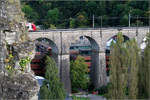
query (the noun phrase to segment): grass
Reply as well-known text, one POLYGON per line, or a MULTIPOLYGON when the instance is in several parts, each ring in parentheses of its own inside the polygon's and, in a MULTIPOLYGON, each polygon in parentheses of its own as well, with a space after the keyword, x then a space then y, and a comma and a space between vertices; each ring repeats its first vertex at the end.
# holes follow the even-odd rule
POLYGON ((72 99, 75 100, 90 100, 90 98, 86 97, 80 97, 72 96, 72 99))

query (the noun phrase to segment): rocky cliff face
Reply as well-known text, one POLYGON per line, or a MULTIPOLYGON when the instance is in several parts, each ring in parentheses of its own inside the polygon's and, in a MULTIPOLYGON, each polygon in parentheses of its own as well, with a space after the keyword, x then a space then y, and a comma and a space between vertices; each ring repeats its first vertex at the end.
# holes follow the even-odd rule
POLYGON ((37 91, 39 88, 37 82, 35 80, 33 75, 31 74, 26 73, 20 74, 15 75, 10 77, 10 76, 0 73, 0 81, 1 79, 0 84, 1 84, 0 87, 0 94, 1 98, 0 100, 7 100, 11 99, 20 100, 28 100, 36 96, 37 92, 37 91))
POLYGON ((25 28, 25 22, 23 14, 21 11, 20 2, 20 0, 0 0, 0 73, 0 99, 29 99, 36 95, 39 89, 39 87, 30 70, 30 62, 29 64, 30 59, 32 59, 34 55, 34 47, 35 47, 33 42, 29 40, 28 35, 27 37, 27 32, 25 28))

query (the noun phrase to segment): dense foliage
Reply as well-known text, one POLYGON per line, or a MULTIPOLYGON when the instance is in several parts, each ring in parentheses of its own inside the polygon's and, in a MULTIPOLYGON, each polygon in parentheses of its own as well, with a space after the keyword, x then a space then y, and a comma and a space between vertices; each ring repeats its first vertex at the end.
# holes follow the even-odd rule
POLYGON ((135 39, 127 41, 126 43, 123 42, 123 38, 120 32, 117 37, 117 42, 112 44, 111 52, 110 56, 111 54, 110 62, 111 60, 111 67, 110 84, 111 84, 109 92, 109 97, 112 99, 148 99, 149 97, 150 90, 149 85, 149 77, 150 65, 149 58, 150 60, 149 48, 150 50, 149 44, 150 42, 148 37, 147 41, 148 39, 147 45, 144 51, 141 56, 140 51, 140 50, 135 39))
POLYGON ((94 14, 95 23, 95 27, 120 26, 128 26, 128 17, 130 12, 131 18, 131 26, 137 26, 135 25, 142 26, 147 26, 148 24, 148 1, 149 0, 145 1, 127 0, 123 1, 112 0, 108 1, 109 0, 104 1, 98 0, 100 1, 87 1, 89 0, 81 1, 62 1, 48 0, 50 1, 45 0, 27 1, 23 0, 25 1, 22 1, 22 11, 24 12, 27 19, 34 22, 38 25, 42 25, 46 28, 65 28, 92 27, 93 20, 93 16, 94 14))
POLYGON ((128 98, 131 99, 136 99, 138 98, 138 94, 139 88, 138 90, 139 77, 138 79, 139 72, 139 68, 141 65, 141 58, 139 54, 140 50, 138 47, 138 45, 135 39, 128 41, 127 44, 127 48, 126 46, 127 50, 127 59, 128 57, 127 62, 128 71, 127 73, 127 77, 128 85, 127 83, 128 93, 128 98))
POLYGON ((128 58, 127 57, 127 49, 125 48, 124 41, 123 37, 121 33, 119 33, 117 37, 117 39, 116 43, 113 43, 112 46, 110 54, 110 65, 111 63, 110 67, 111 65, 110 72, 111 72, 110 75, 111 88, 109 92, 110 92, 110 98, 113 99, 124 99, 125 97, 125 90, 127 82, 126 78, 127 68, 128 68, 127 63, 128 58))
POLYGON ((58 73, 58 68, 57 70, 56 64, 54 60, 48 56, 47 56, 46 60, 45 64, 46 62, 46 70, 45 79, 42 86, 40 90, 40 98, 43 99, 55 99, 64 100, 66 95, 64 88, 61 82, 60 81, 58 73))
POLYGON ((146 99, 150 98, 150 78, 149 80, 150 76, 150 37, 149 39, 150 35, 150 34, 147 35, 147 39, 146 43, 147 45, 145 49, 144 50, 143 54, 141 55, 143 55, 142 58, 142 67, 139 68, 140 72, 139 77, 140 75, 139 80, 139 98, 141 99, 145 99, 146 97, 146 99))
POLYGON ((77 91, 81 89, 84 90, 88 88, 89 79, 88 72, 88 66, 85 62, 83 57, 80 56, 79 55, 75 61, 71 61, 71 79, 72 91, 75 92, 79 92, 77 91))

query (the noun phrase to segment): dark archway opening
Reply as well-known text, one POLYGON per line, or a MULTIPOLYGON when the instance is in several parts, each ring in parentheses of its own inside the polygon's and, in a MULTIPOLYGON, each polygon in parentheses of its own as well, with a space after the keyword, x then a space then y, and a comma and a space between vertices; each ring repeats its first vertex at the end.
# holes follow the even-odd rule
POLYGON ((35 53, 36 51, 35 57, 32 59, 31 64, 31 68, 32 70, 36 76, 40 76, 44 77, 45 75, 46 67, 45 69, 45 64, 46 56, 48 56, 52 57, 55 61, 58 66, 58 49, 55 43, 52 41, 46 38, 39 38, 35 40, 35 47, 36 45, 35 53))
MULTIPOLYGON (((117 35, 116 35, 112 37, 107 41, 106 46, 105 55, 106 53, 106 59, 105 57, 106 61, 106 73, 109 78, 110 72, 110 50, 111 48, 110 47, 112 42, 116 43, 117 37, 117 35)), ((129 37, 128 37, 124 35, 123 34, 124 41, 125 43, 128 39, 129 41, 129 37)))
POLYGON ((90 90, 94 89, 94 88, 97 83, 96 83, 98 79, 97 74, 98 74, 97 72, 97 68, 99 65, 99 47, 95 40, 92 38, 88 36, 81 36, 77 42, 76 43, 72 43, 70 47, 70 61, 75 60, 76 60, 77 56, 79 56, 79 55, 83 57, 85 61, 85 62, 88 66, 88 77, 90 81, 89 84, 88 90, 90 90))

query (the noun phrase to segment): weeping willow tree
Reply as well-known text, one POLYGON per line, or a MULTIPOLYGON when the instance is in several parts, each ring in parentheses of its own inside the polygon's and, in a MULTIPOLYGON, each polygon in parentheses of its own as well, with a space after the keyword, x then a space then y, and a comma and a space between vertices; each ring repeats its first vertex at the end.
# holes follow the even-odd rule
POLYGON ((124 99, 125 97, 125 93, 127 81, 126 82, 127 65, 126 66, 127 62, 127 58, 128 59, 126 55, 127 53, 127 49, 125 47, 124 43, 124 39, 122 35, 122 33, 118 33, 117 38, 117 39, 116 43, 112 43, 112 45, 110 53, 110 78, 111 86, 109 91, 109 95, 111 99, 124 99))

